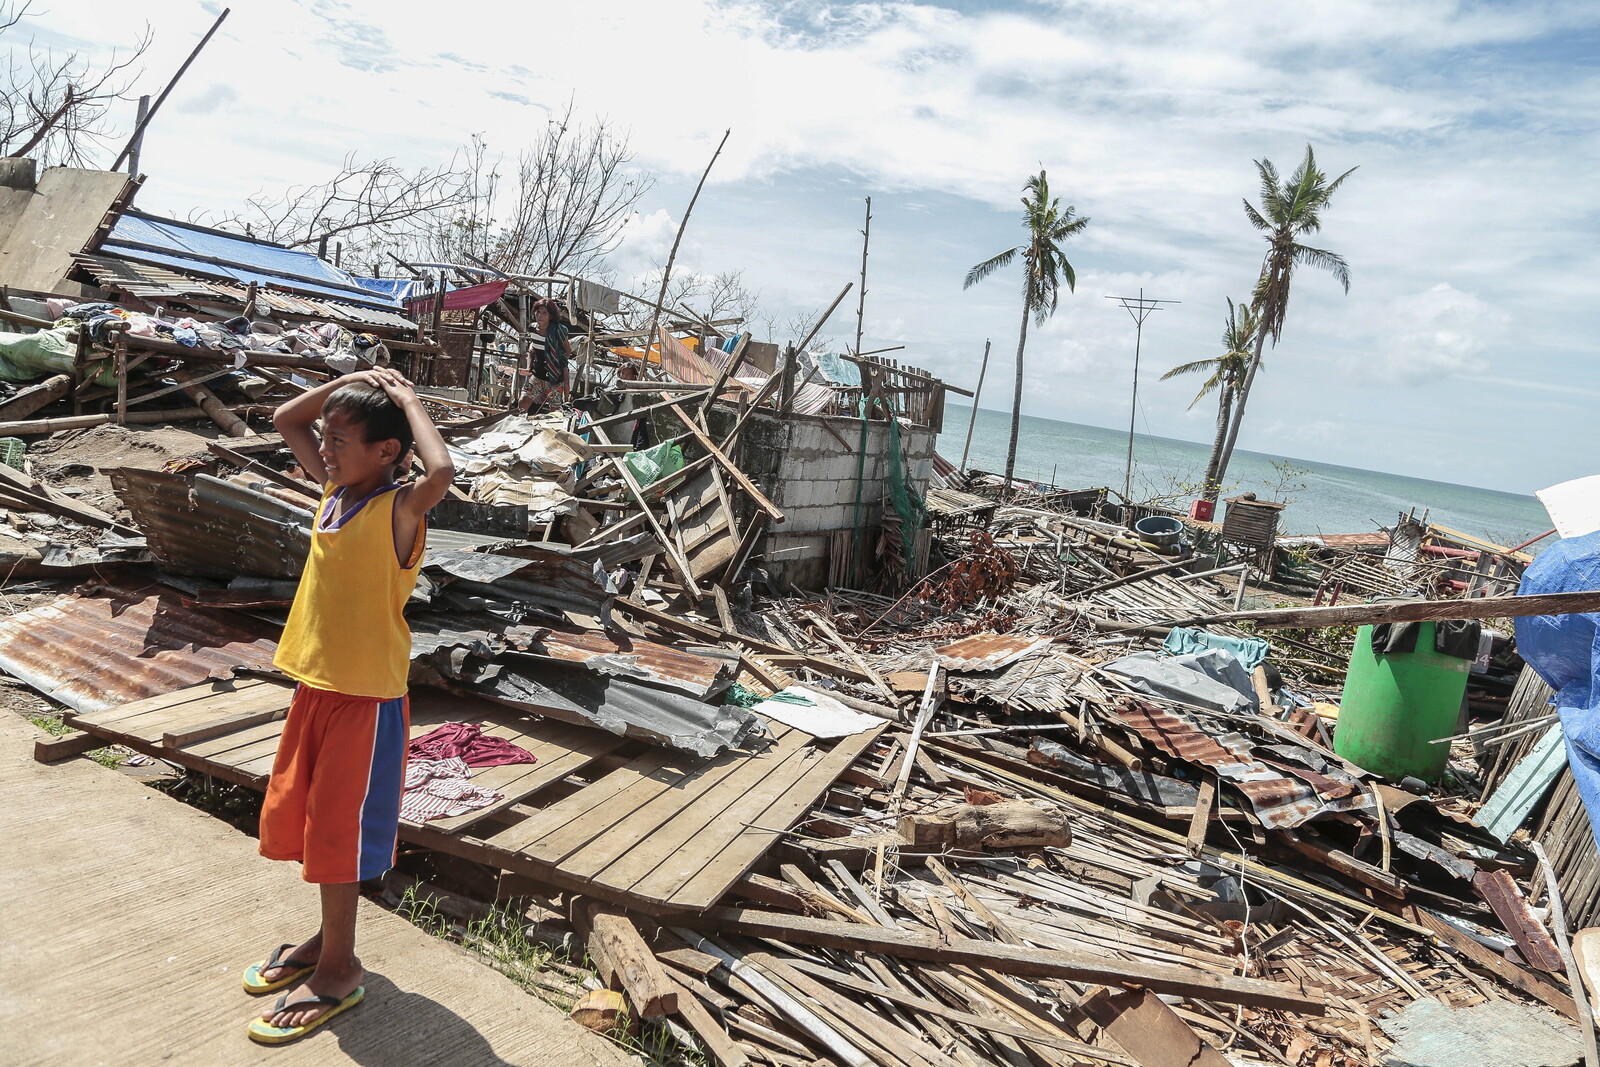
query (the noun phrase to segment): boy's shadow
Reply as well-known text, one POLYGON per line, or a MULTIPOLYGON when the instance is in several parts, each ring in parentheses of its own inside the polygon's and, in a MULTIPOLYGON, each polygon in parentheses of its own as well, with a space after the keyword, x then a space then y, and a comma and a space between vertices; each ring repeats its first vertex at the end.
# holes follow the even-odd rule
POLYGON ((367 1003, 329 1026, 343 1052, 356 1062, 371 1067, 390 1067, 402 1063, 407 1065, 448 1064, 452 1067, 519 1067, 500 1057, 470 1022, 423 994, 403 991, 385 976, 368 971, 364 981, 367 1003), (365 1014, 371 1008, 379 1008, 382 1014, 365 1014))

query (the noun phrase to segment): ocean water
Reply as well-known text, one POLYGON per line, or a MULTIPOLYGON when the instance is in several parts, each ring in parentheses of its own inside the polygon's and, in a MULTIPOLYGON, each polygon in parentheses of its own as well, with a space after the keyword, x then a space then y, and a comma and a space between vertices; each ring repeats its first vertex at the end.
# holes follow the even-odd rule
MULTIPOLYGON (((1394 523, 1399 514, 1416 507, 1419 517, 1426 509, 1429 521, 1511 547, 1549 530, 1551 523, 1535 497, 1345 467, 1316 461, 1236 450, 1227 477, 1227 496, 1252 491, 1263 499, 1290 500, 1280 520, 1280 531, 1292 534, 1369 532, 1394 523), (1292 465, 1287 480, 1273 460, 1292 465)), ((1127 444, 1127 432, 1024 415, 1021 422, 1015 475, 1068 488, 1110 487, 1122 491, 1127 444)), ((1136 434, 1132 495, 1137 500, 1177 495, 1184 484, 1198 485, 1209 456, 1209 445, 1136 434)), ((1009 413, 979 408, 967 465, 984 471, 1003 472, 1009 433, 1009 413)), ((959 464, 971 409, 948 402, 937 450, 950 462, 959 464)))

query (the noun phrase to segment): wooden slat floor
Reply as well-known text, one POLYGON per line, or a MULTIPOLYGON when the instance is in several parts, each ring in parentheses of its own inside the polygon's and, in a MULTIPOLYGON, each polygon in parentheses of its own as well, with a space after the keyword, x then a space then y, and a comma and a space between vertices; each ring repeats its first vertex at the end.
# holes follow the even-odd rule
MULTIPOLYGON (((525 716, 489 701, 420 688, 412 694, 412 736, 418 736, 447 721, 473 721, 535 753, 537 763, 481 769, 472 781, 503 794, 503 799, 487 809, 422 825, 403 823, 401 838, 644 910, 699 910, 715 904, 791 828, 878 734, 878 730, 830 743, 775 723, 769 740, 707 760, 668 749, 647 749, 627 757, 640 746, 596 729, 525 716)), ((74 725, 118 743, 239 784, 264 790, 279 740, 291 690, 277 681, 244 680, 210 684, 71 719, 74 725), (229 721, 277 712, 279 718, 226 730, 229 721), (207 735, 170 748, 163 737, 186 732, 207 735)))
POLYGON ((254 1045, 245 1036, 246 1021, 269 1003, 240 989, 240 971, 282 941, 302 938, 316 924, 316 889, 301 881, 296 865, 260 859, 253 841, 224 822, 83 758, 48 766, 33 762, 34 742, 47 736, 15 714, 0 712, 0 839, 6 843, 0 886, 7 904, 0 945, 0 1063, 21 1066, 182 1064, 269 1067, 402 1064, 406 1065, 628 1067, 636 1061, 460 949, 363 900, 358 913, 359 952, 368 973, 363 1004, 295 1045, 275 1049, 254 1045))

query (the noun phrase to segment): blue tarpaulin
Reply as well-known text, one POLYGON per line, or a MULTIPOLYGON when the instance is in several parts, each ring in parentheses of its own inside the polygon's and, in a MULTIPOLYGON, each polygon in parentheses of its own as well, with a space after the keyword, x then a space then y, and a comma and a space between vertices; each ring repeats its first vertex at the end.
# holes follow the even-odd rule
MULTIPOLYGON (((1557 692, 1555 697, 1574 781, 1584 802, 1596 840, 1600 840, 1600 772, 1600 693, 1595 683, 1600 673, 1600 648, 1597 643, 1600 612, 1515 618, 1515 629, 1519 654, 1557 692)), ((1600 531, 1579 537, 1561 540, 1540 554, 1525 572, 1518 592, 1523 595, 1600 590, 1600 531)))
POLYGON ((104 253, 198 275, 304 294, 308 296, 401 311, 403 307, 397 298, 362 286, 355 277, 310 252, 292 249, 175 220, 164 219, 131 211, 121 216, 100 249, 104 253))
POLYGON ((398 301, 403 301, 409 298, 415 290, 425 287, 423 282, 416 279, 354 277, 356 284, 363 288, 398 301))

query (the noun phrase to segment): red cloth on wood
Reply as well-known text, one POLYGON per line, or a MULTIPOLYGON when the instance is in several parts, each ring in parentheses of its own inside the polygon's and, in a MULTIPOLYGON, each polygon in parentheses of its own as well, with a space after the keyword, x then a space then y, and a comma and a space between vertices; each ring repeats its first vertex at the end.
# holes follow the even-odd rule
MULTIPOLYGON (((442 310, 449 311, 481 308, 493 303, 502 297, 509 283, 504 281, 495 281, 449 291, 444 294, 442 310)), ((440 302, 438 294, 409 301, 407 305, 408 312, 413 315, 432 314, 440 302)))
POLYGON ((449 722, 424 735, 409 742, 408 755, 410 759, 437 760, 460 758, 471 767, 488 767, 520 763, 535 763, 538 759, 527 750, 505 739, 484 733, 481 725, 457 722, 449 722))

